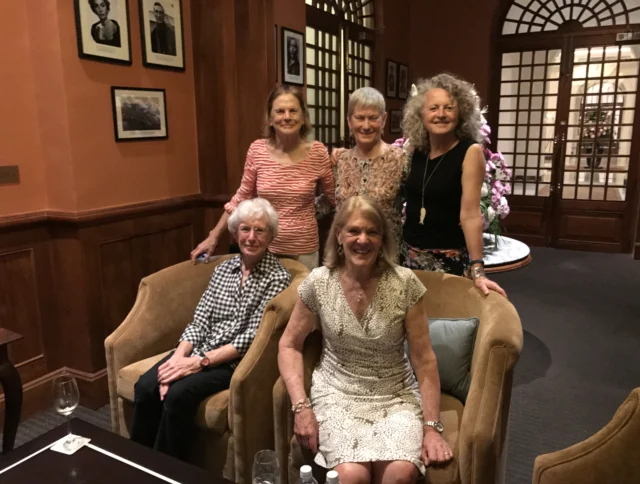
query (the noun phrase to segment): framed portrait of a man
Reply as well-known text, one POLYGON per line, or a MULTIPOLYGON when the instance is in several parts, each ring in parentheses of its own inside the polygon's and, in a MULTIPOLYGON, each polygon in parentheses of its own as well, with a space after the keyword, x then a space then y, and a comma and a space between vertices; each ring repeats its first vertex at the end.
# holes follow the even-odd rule
POLYGON ((74 0, 76 23, 76 34, 79 56, 83 58, 108 62, 131 64, 131 52, 128 4, 127 0, 74 0))
POLYGON ((305 45, 304 34, 296 31, 285 28, 281 28, 282 70, 282 82, 287 84, 304 85, 305 79, 304 75, 305 71, 305 63, 304 59, 305 45))
POLYGON ((167 139, 168 135, 166 97, 164 89, 151 89, 111 86, 114 129, 116 141, 154 140, 167 139))
POLYGON ((182 9, 181 0, 139 0, 140 28, 142 44, 143 64, 148 67, 155 67, 176 70, 185 70, 182 9))
POLYGON ((407 99, 408 95, 408 66, 403 64, 399 64, 398 71, 398 98, 403 99, 407 99))
POLYGON ((395 98, 397 95, 397 63, 391 60, 387 60, 387 71, 386 80, 387 78, 386 87, 386 96, 389 98, 395 98))
POLYGON ((402 110, 398 109, 391 109, 390 112, 390 127, 389 132, 393 134, 401 133, 402 131, 401 125, 402 119, 402 110))

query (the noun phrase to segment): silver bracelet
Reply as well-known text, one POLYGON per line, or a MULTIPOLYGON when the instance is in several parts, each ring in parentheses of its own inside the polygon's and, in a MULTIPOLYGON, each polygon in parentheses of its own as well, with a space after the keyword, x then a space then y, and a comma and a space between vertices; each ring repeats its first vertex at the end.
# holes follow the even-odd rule
POLYGON ((294 414, 300 413, 303 409, 307 408, 311 408, 312 405, 308 397, 300 400, 293 405, 292 405, 291 409, 294 414))
POLYGON ((473 281, 474 280, 484 277, 486 277, 485 271, 483 266, 479 265, 481 266, 476 266, 471 268, 471 273, 473 281))

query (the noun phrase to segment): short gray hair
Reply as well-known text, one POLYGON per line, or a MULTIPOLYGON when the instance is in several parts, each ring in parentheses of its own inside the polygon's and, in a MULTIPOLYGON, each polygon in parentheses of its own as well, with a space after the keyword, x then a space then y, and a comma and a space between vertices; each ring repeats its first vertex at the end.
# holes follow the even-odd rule
POLYGON ((381 114, 384 114, 386 110, 384 96, 377 89, 370 87, 363 87, 356 90, 350 95, 348 103, 347 117, 351 117, 356 107, 360 107, 365 108, 369 107, 378 109, 381 114))
POLYGON ((241 202, 230 216, 227 222, 228 230, 235 235, 240 224, 250 218, 267 218, 267 224, 274 238, 278 235, 278 227, 279 217, 272 205, 265 198, 256 198, 247 200, 241 202))
POLYGON ((458 107, 459 115, 458 125, 455 130, 455 134, 458 139, 469 138, 478 142, 482 142, 480 131, 482 124, 482 116, 480 106, 480 99, 473 85, 453 75, 446 73, 442 73, 425 80, 420 80, 417 84, 417 93, 409 99, 404 108, 404 116, 402 124, 404 135, 409 141, 412 148, 426 151, 430 149, 428 136, 423 120, 423 110, 426 99, 426 94, 429 90, 438 88, 447 91, 458 107))

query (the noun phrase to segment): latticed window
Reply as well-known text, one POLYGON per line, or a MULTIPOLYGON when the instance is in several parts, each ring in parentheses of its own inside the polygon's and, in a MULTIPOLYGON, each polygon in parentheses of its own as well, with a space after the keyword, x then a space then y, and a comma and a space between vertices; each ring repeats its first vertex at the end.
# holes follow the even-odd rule
POLYGON ((374 12, 374 0, 306 0, 306 4, 334 15, 340 15, 346 21, 371 29, 375 28, 374 21, 375 17, 374 12))
POLYGON ((345 121, 346 101, 351 92, 361 87, 373 85, 373 48, 371 30, 374 26, 374 0, 306 0, 307 8, 306 46, 307 98, 311 120, 315 127, 314 136, 328 147, 344 146, 346 137, 346 125, 345 121))
POLYGON ((563 25, 573 21, 586 28, 617 25, 626 26, 632 24, 640 23, 640 0, 554 0, 550 1, 540 0, 515 0, 508 11, 503 26, 502 35, 508 35, 558 30, 563 25))

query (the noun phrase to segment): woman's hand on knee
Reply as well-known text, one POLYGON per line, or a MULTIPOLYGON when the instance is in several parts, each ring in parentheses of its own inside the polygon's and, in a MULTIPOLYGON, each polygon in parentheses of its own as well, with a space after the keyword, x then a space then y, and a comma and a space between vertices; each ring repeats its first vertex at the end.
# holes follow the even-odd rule
POLYGON ((158 382, 161 384, 168 384, 172 382, 201 371, 200 359, 197 357, 186 357, 175 354, 158 368, 158 382))
POLYGON ((317 420, 313 411, 311 408, 305 408, 295 414, 294 423, 294 432, 300 445, 311 450, 314 454, 318 452, 318 440, 319 428, 317 420))
POLYGON ((442 464, 449 462, 452 457, 452 451, 447 443, 437 431, 429 428, 425 428, 422 447, 422 453, 421 458, 426 466, 442 464))

